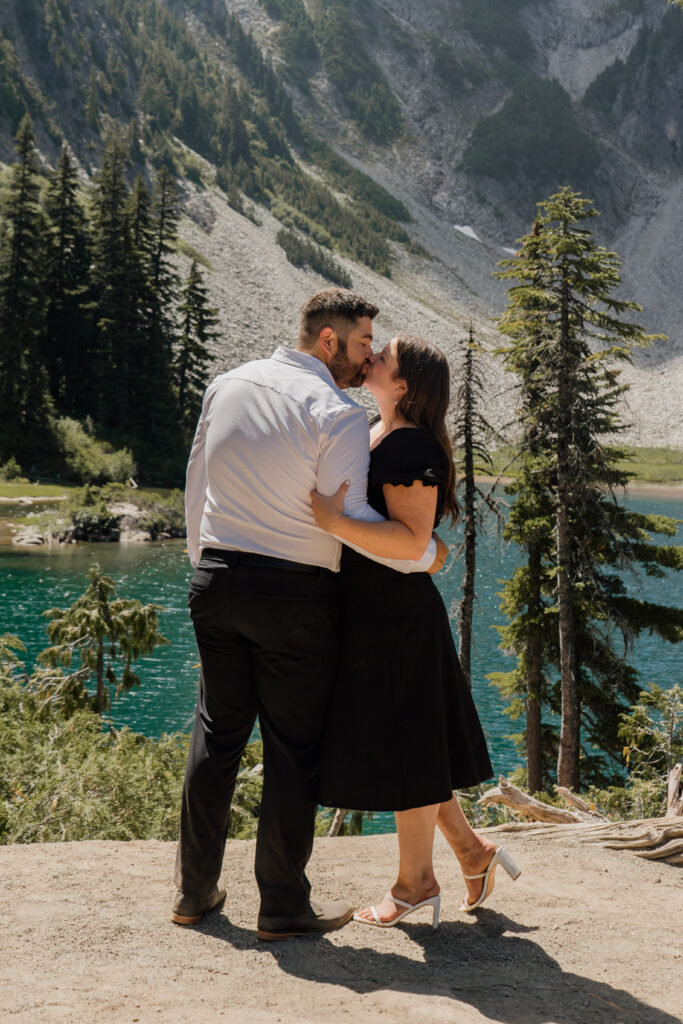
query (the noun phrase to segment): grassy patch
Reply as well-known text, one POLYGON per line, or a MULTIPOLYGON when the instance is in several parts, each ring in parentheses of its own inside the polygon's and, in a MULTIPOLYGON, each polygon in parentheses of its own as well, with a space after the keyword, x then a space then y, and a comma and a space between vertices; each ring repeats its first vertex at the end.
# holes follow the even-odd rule
MULTIPOLYGON (((634 474, 634 480, 644 483, 665 484, 675 484, 683 481, 683 450, 668 448, 624 446, 629 454, 618 463, 619 467, 634 474)), ((510 446, 498 448, 491 453, 495 474, 501 472, 514 457, 516 449, 510 446)), ((514 461, 505 472, 506 476, 515 477, 518 473, 514 461)), ((456 462, 462 453, 456 451, 456 462)))
POLYGON ((629 447, 629 456, 620 463, 620 468, 624 468, 636 474, 636 479, 644 482, 659 483, 674 483, 683 482, 683 451, 671 448, 629 447))
POLYGON ((207 269, 212 272, 214 268, 208 259, 188 242, 179 236, 175 244, 175 250, 180 254, 191 260, 193 260, 207 269))
POLYGON ((11 482, 0 482, 0 497, 12 499, 18 499, 22 497, 40 498, 44 497, 48 498, 69 494, 79 489, 77 484, 69 483, 48 484, 33 482, 9 481, 11 482))

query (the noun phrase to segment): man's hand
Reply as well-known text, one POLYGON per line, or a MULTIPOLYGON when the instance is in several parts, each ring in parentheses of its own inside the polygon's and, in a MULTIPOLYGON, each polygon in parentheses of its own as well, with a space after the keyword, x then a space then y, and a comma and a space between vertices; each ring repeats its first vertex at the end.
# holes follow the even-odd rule
POLYGON ((443 567, 449 552, 449 548, 435 531, 432 535, 436 542, 437 546, 436 556, 430 568, 427 570, 429 574, 437 574, 443 567))
POLYGON ((316 490, 310 491, 314 517, 317 525, 327 532, 333 533, 343 515, 343 501, 350 484, 346 480, 339 488, 335 494, 328 497, 321 494, 316 490))

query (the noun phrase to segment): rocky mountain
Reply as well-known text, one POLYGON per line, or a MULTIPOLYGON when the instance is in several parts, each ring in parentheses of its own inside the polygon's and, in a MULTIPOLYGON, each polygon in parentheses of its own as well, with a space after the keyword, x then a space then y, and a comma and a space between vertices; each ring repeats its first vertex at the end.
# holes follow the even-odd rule
MULTIPOLYGON (((535 204, 561 184, 571 184, 593 198, 602 214, 596 233, 623 257, 624 294, 643 303, 642 324, 670 338, 639 354, 630 376, 631 439, 640 443, 683 445, 683 288, 683 11, 655 0, 469 0, 253 0, 0 0, 0 160, 12 160, 12 134, 25 108, 32 112, 45 162, 53 165, 63 136, 70 142, 86 177, 96 168, 104 134, 112 121, 126 125, 138 167, 172 163, 181 183, 184 204, 183 239, 211 264, 210 292, 221 313, 223 337, 217 366, 267 352, 276 340, 292 341, 297 305, 325 280, 310 269, 293 266, 275 239, 282 227, 329 249, 356 289, 374 297, 382 307, 377 333, 381 341, 398 328, 428 335, 453 355, 470 316, 483 339, 496 337, 490 318, 504 305, 504 290, 490 275, 534 219, 535 204)), ((501 424, 510 416, 512 384, 493 361, 488 368, 492 405, 501 424)))

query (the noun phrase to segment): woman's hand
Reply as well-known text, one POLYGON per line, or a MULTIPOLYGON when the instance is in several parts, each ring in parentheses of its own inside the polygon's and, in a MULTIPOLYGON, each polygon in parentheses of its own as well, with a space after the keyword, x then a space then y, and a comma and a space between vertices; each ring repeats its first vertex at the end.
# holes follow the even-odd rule
POLYGON ((436 542, 437 548, 435 559, 429 569, 427 570, 429 574, 436 574, 442 569, 449 552, 448 547, 435 531, 432 535, 436 542))
POLYGON ((316 490, 310 491, 314 517, 317 525, 327 532, 334 533, 336 528, 343 517, 343 503, 344 497, 349 487, 349 482, 345 480, 334 495, 328 497, 321 494, 316 490))

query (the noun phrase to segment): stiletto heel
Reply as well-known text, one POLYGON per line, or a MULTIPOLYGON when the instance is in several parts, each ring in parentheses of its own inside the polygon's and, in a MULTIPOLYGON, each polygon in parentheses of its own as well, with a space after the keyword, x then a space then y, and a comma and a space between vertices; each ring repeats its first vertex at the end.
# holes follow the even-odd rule
POLYGON ((429 906, 433 908, 432 929, 438 929, 440 906, 440 893, 413 905, 396 898, 389 891, 385 897, 397 906, 406 908, 389 922, 382 922, 374 905, 369 908, 373 916, 373 920, 360 916, 357 911, 353 916, 353 920, 370 926, 387 928, 392 927, 416 910, 429 906))
POLYGON ((482 905, 493 890, 495 882, 495 870, 499 863, 509 875, 513 881, 518 878, 521 872, 513 858, 503 847, 499 847, 495 852, 485 872, 470 876, 464 875, 464 879, 472 879, 483 878, 482 891, 478 899, 473 903, 469 903, 466 894, 462 905, 460 909, 465 912, 470 912, 482 905))

